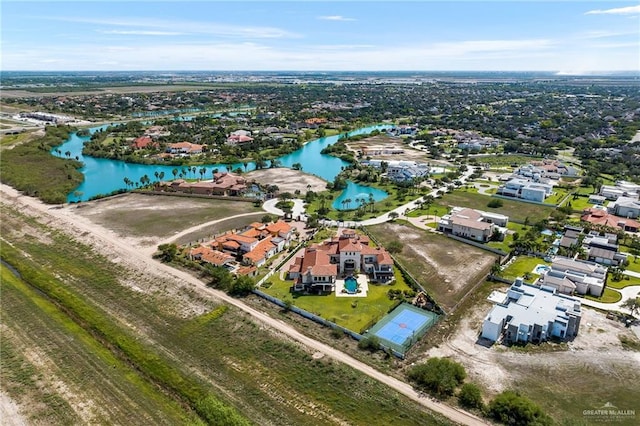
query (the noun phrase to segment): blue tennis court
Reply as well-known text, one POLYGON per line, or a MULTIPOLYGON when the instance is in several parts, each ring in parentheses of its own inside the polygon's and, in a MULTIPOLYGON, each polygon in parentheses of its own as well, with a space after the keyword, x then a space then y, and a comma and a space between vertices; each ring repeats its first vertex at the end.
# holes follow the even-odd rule
POLYGON ((394 349, 404 354, 409 348, 414 343, 435 323, 438 315, 432 312, 421 309, 409 304, 403 303, 386 316, 381 319, 368 333, 377 336, 384 345, 390 346, 394 349))

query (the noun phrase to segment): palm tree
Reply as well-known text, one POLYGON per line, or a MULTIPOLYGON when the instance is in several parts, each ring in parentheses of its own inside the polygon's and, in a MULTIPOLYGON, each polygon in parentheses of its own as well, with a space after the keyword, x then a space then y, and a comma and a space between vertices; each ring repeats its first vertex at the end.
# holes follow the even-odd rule
POLYGON ((176 168, 175 167, 172 171, 173 176, 174 174, 174 178, 175 180, 178 174, 178 169, 176 168))
POLYGON ((346 202, 348 210, 350 208, 350 204, 352 201, 352 199, 350 198, 348 198, 344 200, 346 202))
POLYGON ((200 168, 199 171, 201 178, 202 180, 203 178, 206 173, 206 168, 202 167, 204 168, 200 168))
POLYGON ((157 181, 158 179, 159 181, 159 173, 160 172, 156 171, 155 170, 154 175, 157 181))
POLYGON ((161 171, 159 174, 159 179, 162 180, 163 180, 163 179, 165 175, 164 171, 161 171))

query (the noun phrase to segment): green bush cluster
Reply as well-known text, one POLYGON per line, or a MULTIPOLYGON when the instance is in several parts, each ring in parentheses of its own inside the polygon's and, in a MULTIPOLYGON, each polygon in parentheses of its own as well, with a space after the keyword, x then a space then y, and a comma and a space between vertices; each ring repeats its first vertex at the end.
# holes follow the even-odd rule
POLYGON ((465 368, 460 364, 446 358, 429 358, 426 363, 419 364, 410 369, 408 373, 409 380, 415 382, 418 386, 436 397, 443 398, 453 395, 456 388, 462 384, 466 376, 465 368))

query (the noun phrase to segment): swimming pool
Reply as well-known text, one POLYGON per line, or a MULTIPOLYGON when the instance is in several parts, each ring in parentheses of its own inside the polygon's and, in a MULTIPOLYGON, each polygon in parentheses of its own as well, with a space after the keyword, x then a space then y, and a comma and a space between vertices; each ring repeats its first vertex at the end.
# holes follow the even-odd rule
POLYGON ((358 284, 356 278, 352 276, 348 276, 345 280, 344 287, 347 293, 351 294, 355 294, 356 293, 358 288, 358 284))
POLYGON ((532 272, 535 274, 540 275, 544 274, 552 269, 547 265, 542 264, 538 264, 533 270, 532 272))

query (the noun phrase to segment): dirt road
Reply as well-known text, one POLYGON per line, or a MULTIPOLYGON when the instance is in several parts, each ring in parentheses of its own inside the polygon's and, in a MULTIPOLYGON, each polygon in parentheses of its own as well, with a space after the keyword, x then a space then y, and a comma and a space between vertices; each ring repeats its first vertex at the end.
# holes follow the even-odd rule
POLYGON ((411 385, 384 374, 365 364, 327 345, 305 336, 289 325, 266 314, 248 306, 240 300, 233 298, 224 293, 207 287, 200 281, 186 272, 180 271, 158 262, 121 239, 117 234, 107 230, 74 213, 71 209, 48 206, 33 198, 22 195, 12 188, 2 184, 0 190, 2 194, 1 201, 19 208, 37 212, 51 218, 50 226, 58 226, 74 235, 89 234, 97 242, 96 246, 119 253, 120 257, 148 273, 162 274, 165 278, 172 277, 188 283, 249 314, 257 320, 294 339, 312 349, 347 365, 383 383, 433 411, 439 413, 457 423, 467 425, 484 425, 488 423, 469 413, 425 397, 416 392, 411 385))

